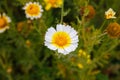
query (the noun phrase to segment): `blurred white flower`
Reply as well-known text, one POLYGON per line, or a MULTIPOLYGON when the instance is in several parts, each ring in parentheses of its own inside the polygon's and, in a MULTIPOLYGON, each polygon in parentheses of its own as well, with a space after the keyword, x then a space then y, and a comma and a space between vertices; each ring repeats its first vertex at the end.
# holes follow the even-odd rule
POLYGON ((11 21, 11 19, 4 13, 2 14, 0 14, 0 33, 2 33, 7 29, 9 29, 9 24, 11 21))
POLYGON ((30 20, 36 19, 41 17, 42 15, 43 10, 41 5, 37 2, 28 2, 30 3, 26 3, 26 4, 23 8, 25 11, 26 17, 32 19, 30 20))
POLYGON ((105 12, 106 19, 117 18, 115 16, 116 12, 114 12, 112 8, 109 8, 108 11, 105 12))

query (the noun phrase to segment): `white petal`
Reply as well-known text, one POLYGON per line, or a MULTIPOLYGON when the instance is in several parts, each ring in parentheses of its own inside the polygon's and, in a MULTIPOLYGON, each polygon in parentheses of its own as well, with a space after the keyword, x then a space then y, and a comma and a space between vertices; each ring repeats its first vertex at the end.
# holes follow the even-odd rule
POLYGON ((110 18, 117 18, 114 16, 112 17, 110 18))
POLYGON ((39 16, 39 18, 43 15, 40 13, 39 16))
POLYGON ((6 17, 6 14, 5 13, 1 14, 5 17, 6 17))
POLYGON ((51 27, 47 30, 49 31, 47 32, 52 34, 56 32, 56 30, 52 27, 51 27))
POLYGON ((49 28, 45 35, 45 39, 47 42, 51 42, 52 41, 52 37, 56 31, 52 26, 51 28, 49 28))
POLYGON ((68 47, 63 48, 68 52, 72 52, 73 51, 77 48, 78 44, 79 43, 74 43, 76 44, 72 44, 68 47))
POLYGON ((45 41, 50 42, 52 41, 52 38, 49 36, 45 36, 45 41))
POLYGON ((39 6, 40 12, 43 12, 42 6, 40 4, 39 6))
POLYGON ((37 4, 37 2, 33 2, 33 4, 37 4))
POLYGON ((58 51, 58 53, 64 53, 64 49, 59 48, 58 51))
POLYGON ((0 29, 0 33, 6 32, 4 31, 9 27, 5 27, 5 28, 0 29))
POLYGON ((31 20, 35 19, 33 18, 35 17, 30 17, 31 20))
POLYGON ((77 35, 77 33, 72 27, 70 34, 71 38, 72 38, 77 35))
POLYGON ((61 53, 65 55, 69 53, 64 49, 60 49, 59 47, 58 52, 59 53, 61 53))
POLYGON ((76 36, 72 38, 72 42, 70 43, 75 43, 79 42, 77 34, 76 36))
POLYGON ((28 5, 30 4, 34 4, 31 2, 29 2, 28 5))
POLYGON ((26 17, 29 18, 30 17, 27 13, 26 17))
POLYGON ((58 31, 63 31, 63 27, 65 27, 61 24, 57 24, 56 29, 58 31))
POLYGON ((52 37, 53 35, 56 31, 52 26, 51 29, 50 27, 46 33, 46 36, 48 36, 52 37))
POLYGON ((63 26, 63 30, 68 33, 72 32, 71 31, 71 27, 68 25, 64 27, 63 26))
POLYGON ((0 33, 2 33, 7 29, 2 29, 1 28, 0 33))
POLYGON ((8 23, 12 22, 11 21, 10 17, 7 17, 8 23))
POLYGON ((25 6, 21 9, 25 10, 26 8, 26 6, 25 6))
POLYGON ((56 47, 50 43, 45 41, 45 47, 46 45, 49 49, 54 50, 56 50, 58 48, 56 47))
POLYGON ((71 44, 72 43, 76 43, 79 42, 78 38, 77 40, 72 40, 71 44))

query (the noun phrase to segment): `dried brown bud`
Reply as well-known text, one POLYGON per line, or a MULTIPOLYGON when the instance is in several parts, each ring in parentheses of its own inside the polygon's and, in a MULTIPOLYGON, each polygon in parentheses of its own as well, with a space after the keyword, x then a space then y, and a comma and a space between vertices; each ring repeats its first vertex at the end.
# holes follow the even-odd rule
POLYGON ((95 10, 93 6, 91 5, 87 5, 89 6, 81 7, 80 14, 82 17, 85 13, 86 14, 85 17, 87 20, 93 18, 95 15, 95 10), (86 11, 88 11, 87 15, 86 12, 86 11))
POLYGON ((113 38, 119 37, 120 35, 120 25, 118 23, 114 22, 112 23, 110 23, 107 28, 106 30, 108 35, 113 38))
POLYGON ((21 32, 24 26, 24 22, 20 22, 18 23, 17 24, 17 28, 18 32, 21 32))
POLYGON ((33 30, 33 26, 31 21, 29 20, 27 21, 22 21, 17 23, 17 31, 21 33, 24 37, 27 37, 32 30, 33 30))

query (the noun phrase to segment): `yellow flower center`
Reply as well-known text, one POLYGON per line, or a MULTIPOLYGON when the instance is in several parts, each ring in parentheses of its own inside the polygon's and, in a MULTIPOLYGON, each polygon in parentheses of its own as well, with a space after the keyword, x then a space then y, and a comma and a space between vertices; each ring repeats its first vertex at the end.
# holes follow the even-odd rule
POLYGON ((60 31, 58 32, 57 32, 53 35, 52 39, 52 43, 56 46, 60 48, 66 47, 70 45, 71 41, 71 39, 68 33, 60 31))
POLYGON ((0 28, 4 28, 7 24, 6 20, 4 18, 0 18, 0 28))
POLYGON ((110 13, 107 15, 107 18, 111 18, 113 15, 114 14, 110 13))
POLYGON ((40 13, 40 9, 38 5, 32 4, 30 4, 26 10, 28 14, 33 15, 38 15, 40 13))

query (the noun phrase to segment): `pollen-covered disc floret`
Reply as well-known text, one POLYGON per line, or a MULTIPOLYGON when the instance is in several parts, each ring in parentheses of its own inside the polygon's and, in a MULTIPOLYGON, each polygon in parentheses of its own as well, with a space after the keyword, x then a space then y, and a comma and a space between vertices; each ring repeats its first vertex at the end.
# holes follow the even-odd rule
POLYGON ((114 12, 112 8, 109 8, 108 11, 105 12, 105 16, 107 20, 108 19, 117 18, 115 16, 116 12, 114 12))
POLYGON ((28 2, 30 3, 26 3, 26 4, 23 8, 25 11, 26 17, 32 19, 30 20, 36 19, 41 17, 42 15, 43 10, 41 5, 37 2, 28 2))
POLYGON ((4 13, 2 14, 0 14, 0 33, 2 33, 7 29, 9 29, 9 24, 11 21, 11 19, 4 13))
POLYGON ((49 28, 45 35, 45 47, 46 45, 49 49, 54 50, 58 50, 59 53, 67 54, 73 51, 77 48, 78 44, 78 40, 79 42, 77 32, 72 28, 70 27, 72 26, 67 25, 57 24, 56 29, 56 30, 52 27, 49 28))

